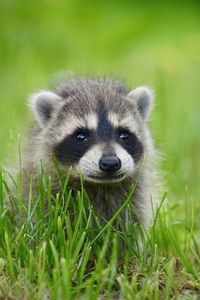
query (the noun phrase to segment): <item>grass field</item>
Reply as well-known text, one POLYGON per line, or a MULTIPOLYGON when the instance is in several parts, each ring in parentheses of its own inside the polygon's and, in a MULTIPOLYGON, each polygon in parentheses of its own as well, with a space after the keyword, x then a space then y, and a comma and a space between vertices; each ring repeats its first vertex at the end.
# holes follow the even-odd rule
MULTIPOLYGON (((99 230, 98 239, 91 229, 95 216, 83 189, 77 194, 78 202, 74 207, 72 196, 63 187, 63 198, 68 200, 60 203, 57 199, 51 199, 51 183, 41 179, 38 198, 41 204, 35 205, 35 214, 39 222, 34 226, 31 212, 27 210, 27 222, 17 229, 12 215, 6 208, 4 195, 10 192, 3 175, 0 176, 0 299, 71 299, 200 299, 200 119, 200 6, 198 1, 159 1, 142 1, 109 1, 40 1, 0 0, 0 6, 0 128, 0 165, 5 166, 14 163, 18 152, 18 137, 20 133, 23 144, 25 130, 30 119, 25 103, 29 94, 37 90, 51 86, 52 78, 61 72, 71 71, 80 74, 114 75, 124 79, 133 87, 143 84, 151 86, 156 92, 156 104, 151 123, 156 145, 164 158, 161 166, 166 182, 163 192, 164 203, 152 227, 149 240, 144 241, 143 252, 137 246, 134 252, 131 246, 134 239, 135 228, 131 222, 127 222, 127 230, 122 237, 126 245, 126 250, 119 249, 118 244, 121 234, 111 223, 105 228, 99 230), (51 222, 45 225, 42 206, 45 195, 44 183, 49 201, 54 203, 54 209, 50 210, 51 222), (75 226, 71 221, 67 208, 72 205, 74 210, 75 226), (67 221, 68 239, 63 233, 63 225, 67 221)), ((20 196, 20 180, 18 180, 19 199, 15 204, 19 217, 22 210, 22 200, 20 196)), ((129 207, 127 195, 126 204, 127 215, 129 207)))

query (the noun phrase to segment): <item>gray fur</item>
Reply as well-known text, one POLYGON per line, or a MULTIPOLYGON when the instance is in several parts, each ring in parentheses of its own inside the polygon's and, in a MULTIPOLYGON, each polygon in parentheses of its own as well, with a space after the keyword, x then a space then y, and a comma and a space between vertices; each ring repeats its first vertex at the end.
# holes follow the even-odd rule
MULTIPOLYGON (((149 130, 147 122, 147 117, 151 109, 153 99, 152 92, 147 88, 138 88, 131 91, 120 82, 108 79, 98 79, 82 78, 64 82, 53 92, 44 92, 35 94, 30 98, 29 103, 34 116, 34 124, 32 132, 26 147, 23 159, 23 168, 26 174, 33 174, 36 178, 40 171, 40 161, 43 160, 44 169, 47 174, 51 174, 54 177, 55 172, 52 157, 54 146, 61 141, 66 136, 73 131, 76 126, 85 120, 85 126, 95 126, 96 118, 92 122, 86 120, 88 115, 92 118, 93 114, 99 115, 101 113, 99 103, 103 103, 103 107, 116 118, 123 122, 124 118, 136 134, 142 145, 144 152, 141 156, 138 162, 131 162, 129 171, 126 162, 126 152, 111 142, 109 146, 112 151, 118 150, 124 161, 124 165, 126 176, 122 181, 116 182, 95 182, 85 179, 85 187, 90 197, 94 207, 97 211, 107 221, 122 204, 132 184, 138 179, 138 184, 134 195, 132 201, 134 207, 133 215, 133 219, 139 221, 148 229, 152 218, 151 199, 155 201, 155 171, 156 153, 149 130)), ((91 155, 91 161, 87 163, 87 160, 82 159, 82 165, 85 172, 93 172, 98 174, 96 157, 107 151, 107 143, 97 141, 94 156, 91 155)), ((79 162, 73 167, 72 176, 72 185, 77 183, 79 162)), ((60 164, 64 177, 70 165, 70 161, 66 161, 66 164, 60 164)), ((56 181, 53 188, 58 192, 56 181)), ((130 156, 127 152, 128 161, 130 162, 130 156)))

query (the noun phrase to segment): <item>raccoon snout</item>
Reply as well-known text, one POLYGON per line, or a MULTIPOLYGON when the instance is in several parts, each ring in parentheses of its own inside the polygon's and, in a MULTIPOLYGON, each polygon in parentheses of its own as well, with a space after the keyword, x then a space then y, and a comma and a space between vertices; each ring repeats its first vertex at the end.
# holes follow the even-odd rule
POLYGON ((114 172, 118 171, 121 167, 121 160, 116 156, 104 156, 100 159, 99 163, 99 167, 101 171, 108 172, 114 172))

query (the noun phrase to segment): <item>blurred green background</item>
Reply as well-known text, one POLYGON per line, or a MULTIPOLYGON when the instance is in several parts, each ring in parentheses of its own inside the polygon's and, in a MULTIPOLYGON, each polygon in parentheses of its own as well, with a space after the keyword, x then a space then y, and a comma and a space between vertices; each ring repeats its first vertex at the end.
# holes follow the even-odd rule
POLYGON ((152 127, 157 147, 164 157, 163 168, 166 180, 166 187, 170 192, 170 201, 180 208, 183 198, 188 197, 188 203, 194 199, 199 209, 200 183, 200 6, 199 1, 116 1, 112 0, 91 1, 31 0, 27 1, 1 0, 0 5, 0 129, 0 164, 5 165, 18 150, 16 144, 18 133, 23 133, 29 123, 30 116, 25 104, 27 98, 29 94, 40 89, 48 87, 52 77, 64 71, 72 71, 79 74, 90 73, 99 75, 112 74, 127 80, 128 84, 133 87, 143 84, 151 86, 156 91, 156 105, 152 120, 152 127), (172 201, 173 196, 177 201, 172 201))

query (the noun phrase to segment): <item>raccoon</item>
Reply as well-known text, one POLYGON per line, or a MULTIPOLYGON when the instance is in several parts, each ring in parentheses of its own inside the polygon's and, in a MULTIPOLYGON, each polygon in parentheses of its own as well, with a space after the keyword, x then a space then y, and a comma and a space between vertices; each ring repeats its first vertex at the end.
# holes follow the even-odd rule
MULTIPOLYGON (((72 166, 71 185, 77 186, 81 172, 85 189, 89 196, 95 210, 101 218, 108 221, 122 205, 132 185, 137 181, 135 192, 132 198, 133 222, 138 222, 148 228, 152 218, 151 202, 154 197, 154 185, 156 153, 148 127, 148 118, 152 109, 154 100, 153 92, 147 87, 140 87, 130 90, 120 81, 104 78, 83 78, 63 81, 54 91, 43 90, 30 96, 28 103, 33 115, 34 123, 32 133, 27 145, 23 162, 23 168, 26 174, 33 174, 36 178, 40 172, 40 163, 42 159, 45 172, 54 175, 56 166, 52 163, 52 157, 55 157, 64 178, 70 166, 72 166)), ((56 180, 54 186, 55 191, 59 192, 56 180)))

